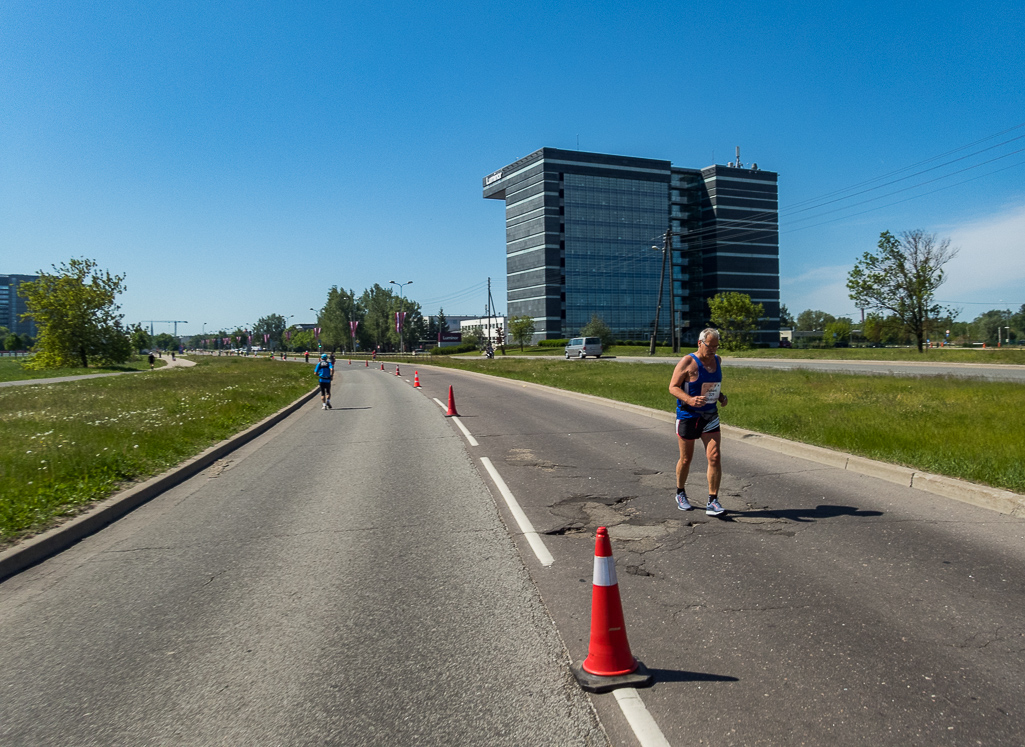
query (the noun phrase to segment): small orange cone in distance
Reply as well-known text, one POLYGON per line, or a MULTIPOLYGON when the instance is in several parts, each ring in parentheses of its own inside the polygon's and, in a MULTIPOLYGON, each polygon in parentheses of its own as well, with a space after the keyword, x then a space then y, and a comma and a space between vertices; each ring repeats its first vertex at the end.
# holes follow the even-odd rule
POLYGON ((369 359, 365 359, 365 367, 369 367, 369 359))
POLYGON ((654 679, 643 665, 632 655, 627 637, 611 544, 606 527, 598 527, 594 555, 591 626, 588 656, 581 665, 572 665, 572 670, 582 688, 591 692, 605 692, 621 687, 645 687, 653 684, 654 679))
POLYGON ((396 365, 396 369, 395 374, 396 376, 400 376, 400 372, 399 367, 400 366, 396 365))
POLYGON ((418 371, 415 371, 414 380, 414 388, 421 388, 421 387, 418 376, 418 371))
POLYGON ((448 405, 448 410, 445 416, 459 416, 458 411, 457 413, 454 400, 453 389, 451 384, 449 388, 448 405))
POLYGON ((382 361, 381 365, 381 369, 380 370, 384 371, 385 369, 384 363, 382 361))

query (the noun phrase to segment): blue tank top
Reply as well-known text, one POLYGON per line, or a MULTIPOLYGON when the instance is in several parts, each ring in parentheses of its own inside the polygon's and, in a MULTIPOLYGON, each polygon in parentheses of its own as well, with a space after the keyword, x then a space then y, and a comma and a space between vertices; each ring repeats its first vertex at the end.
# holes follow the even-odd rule
MULTIPOLYGON (((715 356, 716 364, 716 372, 709 372, 697 355, 693 353, 689 355, 696 361, 698 369, 698 376, 695 381, 685 382, 683 389, 690 397, 698 396, 709 389, 711 384, 722 383, 721 360, 718 355, 715 356)), ((716 408, 716 402, 709 403, 700 408, 694 408, 686 405, 678 398, 677 403, 677 419, 693 418, 703 414, 714 412, 716 408)))
POLYGON ((324 382, 332 381, 333 375, 333 371, 329 361, 320 361, 315 368, 315 373, 317 373, 319 381, 324 382))

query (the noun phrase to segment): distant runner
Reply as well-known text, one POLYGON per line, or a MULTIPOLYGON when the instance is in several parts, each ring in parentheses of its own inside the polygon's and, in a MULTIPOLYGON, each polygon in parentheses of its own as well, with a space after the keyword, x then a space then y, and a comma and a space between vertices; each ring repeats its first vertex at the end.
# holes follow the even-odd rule
POLYGON ((318 377, 323 406, 324 410, 332 409, 330 402, 331 386, 331 382, 333 378, 333 367, 329 361, 327 354, 321 354, 321 360, 315 365, 315 372, 318 377))
POLYGON ((716 353, 720 338, 717 330, 709 328, 700 332, 698 351, 682 358, 674 369, 668 392, 677 398, 677 431, 680 456, 676 469, 676 502, 680 510, 687 511, 693 508, 686 495, 686 482, 693 459, 695 440, 701 438, 706 448, 708 490, 707 515, 718 516, 725 512, 717 496, 722 474, 720 450, 721 432, 717 403, 727 406, 727 397, 721 390, 722 375, 720 358, 716 353))

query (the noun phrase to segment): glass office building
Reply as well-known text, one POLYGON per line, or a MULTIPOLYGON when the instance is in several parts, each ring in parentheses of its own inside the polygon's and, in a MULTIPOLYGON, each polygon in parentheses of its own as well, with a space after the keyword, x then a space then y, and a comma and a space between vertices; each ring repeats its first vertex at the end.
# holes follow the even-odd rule
MULTIPOLYGON (((707 299, 724 289, 759 288, 757 302, 766 302, 766 328, 759 337, 769 342, 778 326, 778 269, 773 283, 752 272, 745 240, 759 238, 758 257, 778 267, 778 249, 772 250, 765 233, 770 228, 775 237, 775 173, 715 166, 705 170, 678 168, 667 161, 542 148, 483 179, 483 197, 506 201, 507 315, 532 317, 538 340, 575 336, 595 314, 611 327, 617 339, 647 340, 652 331, 659 299, 659 282, 662 278, 662 303, 659 315, 659 339, 669 339, 673 316, 684 340, 689 342, 707 322, 707 299), (744 179, 740 171, 756 173, 755 186, 729 179, 744 179), (771 187, 771 214, 767 191, 751 199, 745 192, 771 187), (663 246, 669 229, 670 245, 663 271, 663 246), (757 220, 760 230, 752 234, 748 225, 757 220), (749 211, 757 198, 758 216, 749 211)), ((767 263, 754 269, 771 269, 767 263)))
POLYGON ((37 337, 38 332, 37 325, 33 319, 22 319, 22 315, 27 311, 25 300, 19 296, 18 291, 20 284, 37 280, 39 276, 33 275, 0 275, 0 326, 6 327, 10 332, 23 336, 37 337))

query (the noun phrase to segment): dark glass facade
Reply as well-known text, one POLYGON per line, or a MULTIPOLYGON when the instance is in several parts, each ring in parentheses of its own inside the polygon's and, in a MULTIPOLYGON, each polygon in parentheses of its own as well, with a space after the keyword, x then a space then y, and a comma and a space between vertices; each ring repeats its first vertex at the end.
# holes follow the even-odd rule
POLYGON ((31 275, 0 275, 0 326, 6 327, 13 333, 20 335, 27 335, 34 338, 38 332, 35 321, 31 319, 24 320, 20 317, 27 311, 25 300, 19 296, 18 289, 20 284, 37 280, 39 276, 31 275))
MULTIPOLYGON (((727 192, 727 175, 703 170, 678 168, 665 161, 543 148, 484 178, 484 197, 506 201, 507 311, 509 317, 527 315, 534 319, 537 339, 571 337, 596 314, 610 326, 617 339, 648 340, 653 326, 663 268, 663 245, 667 229, 671 230, 671 248, 666 261, 659 326, 659 338, 668 340, 673 308, 684 340, 694 337, 707 322, 707 299, 719 292, 719 285, 760 284, 760 273, 739 281, 747 249, 738 249, 749 228, 722 221, 751 221, 751 215, 736 216, 726 210, 744 210, 727 192), (718 258, 720 234, 730 239, 728 256, 718 258), (709 198, 709 178, 714 195, 709 198)), ((753 172, 771 177, 773 208, 771 223, 775 233, 775 173, 753 172)), ((775 318, 778 314, 778 270, 772 287, 764 290, 775 297, 775 318)))

